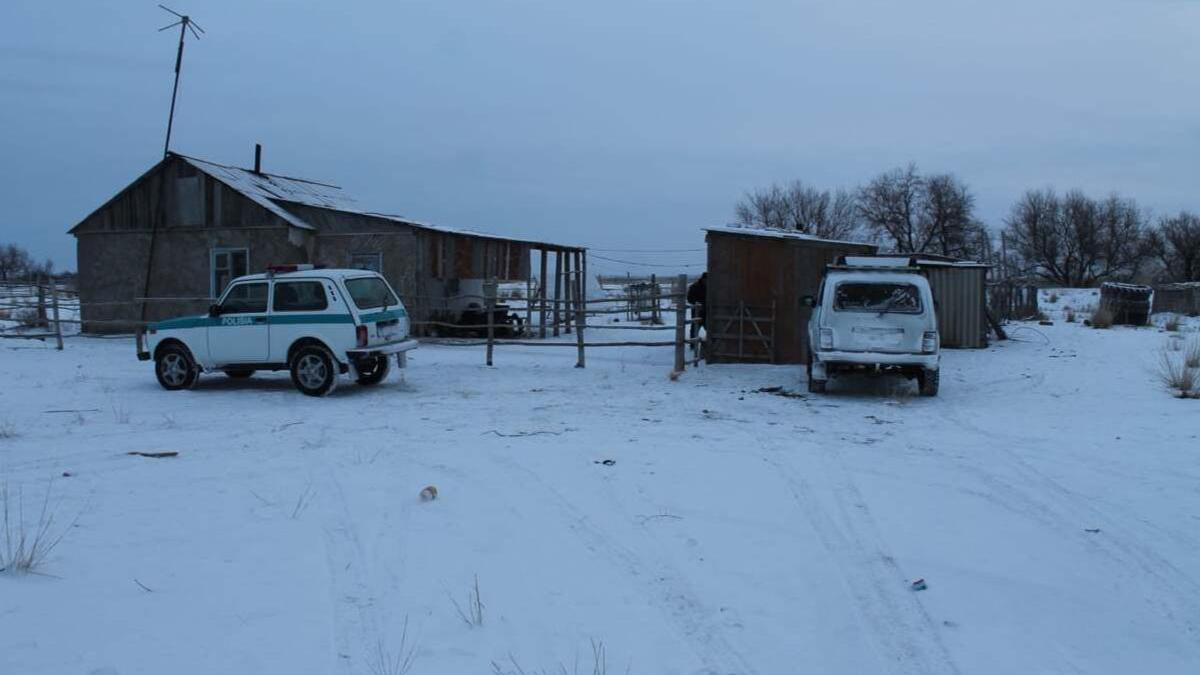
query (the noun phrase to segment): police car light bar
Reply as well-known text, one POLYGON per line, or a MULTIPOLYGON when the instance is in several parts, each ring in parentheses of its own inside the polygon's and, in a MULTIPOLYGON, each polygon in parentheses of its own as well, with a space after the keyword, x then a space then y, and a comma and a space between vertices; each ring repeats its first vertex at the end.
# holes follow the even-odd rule
POLYGON ((266 272, 271 275, 301 271, 308 271, 321 268, 323 266, 316 266, 312 264, 288 264, 284 265, 269 265, 266 272))

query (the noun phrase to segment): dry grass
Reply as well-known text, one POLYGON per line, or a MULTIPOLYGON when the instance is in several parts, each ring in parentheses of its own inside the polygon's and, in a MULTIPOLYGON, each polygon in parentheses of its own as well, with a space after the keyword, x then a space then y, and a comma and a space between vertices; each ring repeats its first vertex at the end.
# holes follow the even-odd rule
POLYGON ((372 675, 405 675, 410 672, 416 660, 417 644, 409 644, 408 627, 408 619, 406 616, 398 644, 394 650, 390 649, 381 638, 377 643, 375 651, 369 656, 368 665, 372 675))
MULTIPOLYGON (((571 669, 561 662, 554 669, 526 670, 510 653, 507 666, 493 661, 492 670, 493 675, 607 675, 607 652, 604 642, 592 639, 591 644, 591 664, 582 664, 585 670, 581 670, 581 665, 578 653, 571 669)), ((624 671, 625 675, 629 675, 632 669, 632 663, 629 663, 624 671)))
POLYGON ((13 439, 19 437, 20 433, 15 424, 9 421, 0 422, 0 440, 4 440, 13 439))
POLYGON ((1103 329, 1107 329, 1112 327, 1115 318, 1112 312, 1106 308, 1102 307, 1093 312, 1090 319, 1092 328, 1103 329))
POLYGON ((1076 315, 1074 310, 1068 307, 1065 312, 1065 321, 1068 323, 1076 323, 1076 315))
POLYGON ((1164 324, 1164 329, 1169 332, 1178 332, 1181 324, 1180 316, 1173 314, 1168 318, 1164 324))
POLYGON ((1192 338, 1182 350, 1184 365, 1190 369, 1200 369, 1200 338, 1192 338))
POLYGON ((474 577, 474 583, 472 588, 468 595, 467 602, 467 606, 465 609, 451 594, 450 599, 459 617, 470 627, 478 627, 483 625, 484 620, 483 613, 484 605, 481 600, 477 575, 474 577))
POLYGON ((36 521, 27 521, 25 516, 23 492, 19 487, 14 495, 6 483, 0 487, 0 556, 0 573, 17 574, 36 573, 46 562, 50 555, 70 529, 70 524, 62 528, 56 527, 55 512, 51 505, 52 482, 47 487, 36 521))
POLYGON ((1200 368, 1188 366, 1190 354, 1196 357, 1196 363, 1200 366, 1200 344, 1192 343, 1187 351, 1173 352, 1167 348, 1160 352, 1157 374, 1161 382, 1168 388, 1175 392, 1179 398, 1193 398, 1200 397, 1200 393, 1197 389, 1197 385, 1200 381, 1200 368))

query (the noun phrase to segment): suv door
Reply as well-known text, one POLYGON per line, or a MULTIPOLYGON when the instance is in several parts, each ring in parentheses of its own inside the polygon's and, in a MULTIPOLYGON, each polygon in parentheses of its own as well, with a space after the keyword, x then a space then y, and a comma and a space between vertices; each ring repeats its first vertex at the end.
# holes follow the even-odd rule
POLYGON ((208 326, 208 341, 210 354, 215 366, 246 363, 261 363, 267 361, 269 348, 269 328, 267 318, 267 310, 270 284, 266 281, 247 281, 231 285, 219 305, 219 314, 208 326))
POLYGON ((273 288, 270 321, 270 361, 285 364, 289 347, 299 338, 317 336, 332 348, 353 343, 354 333, 353 320, 337 299, 332 280, 321 278, 310 279, 276 280, 273 288), (344 339, 333 339, 332 333, 344 329, 344 339))

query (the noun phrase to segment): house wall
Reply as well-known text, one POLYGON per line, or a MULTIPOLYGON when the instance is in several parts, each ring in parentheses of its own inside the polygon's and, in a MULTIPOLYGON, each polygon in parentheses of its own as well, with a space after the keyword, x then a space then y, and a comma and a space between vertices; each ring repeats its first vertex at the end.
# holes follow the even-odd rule
POLYGON ((268 264, 306 262, 309 256, 302 242, 297 243, 294 229, 270 212, 176 158, 169 158, 155 167, 76 227, 81 312, 84 332, 110 333, 131 331, 144 319, 149 321, 203 311, 210 302, 210 252, 214 247, 249 248, 249 272, 264 271, 268 264), (143 313, 141 298, 195 298, 147 302, 143 313))
POLYGON ((804 296, 817 294, 825 266, 842 255, 869 254, 877 251, 873 245, 813 241, 708 232, 707 328, 709 344, 708 359, 710 363, 733 362, 761 362, 793 364, 806 362, 808 347, 806 328, 812 310, 801 303, 804 296), (761 321, 738 320, 739 303, 744 303, 748 316, 761 321), (758 335, 760 331, 765 334, 773 332, 770 349, 766 349, 758 335))

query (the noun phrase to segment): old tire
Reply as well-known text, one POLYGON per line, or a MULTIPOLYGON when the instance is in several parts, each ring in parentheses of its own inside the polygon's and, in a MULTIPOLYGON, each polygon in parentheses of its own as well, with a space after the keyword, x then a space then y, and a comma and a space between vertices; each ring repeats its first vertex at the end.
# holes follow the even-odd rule
POLYGON ((336 388, 338 375, 337 365, 331 353, 324 346, 308 345, 296 350, 289 365, 292 380, 297 389, 306 395, 321 397, 326 396, 336 388))
POLYGON ((386 379, 390 371, 391 364, 391 360, 388 355, 379 355, 369 359, 365 359, 359 362, 357 368, 358 372, 357 383, 361 385, 368 386, 376 385, 386 379))
POLYGON ((940 370, 931 370, 925 369, 920 372, 917 377, 920 396, 933 397, 938 395, 940 379, 940 370))
POLYGON ((233 379, 245 379, 250 377, 255 373, 255 369, 230 369, 224 371, 227 376, 233 379))
POLYGON ((158 350, 155 359, 155 370, 158 381, 163 388, 172 391, 190 389, 195 383, 198 378, 198 369, 189 352, 182 345, 172 344, 165 346, 158 350))

